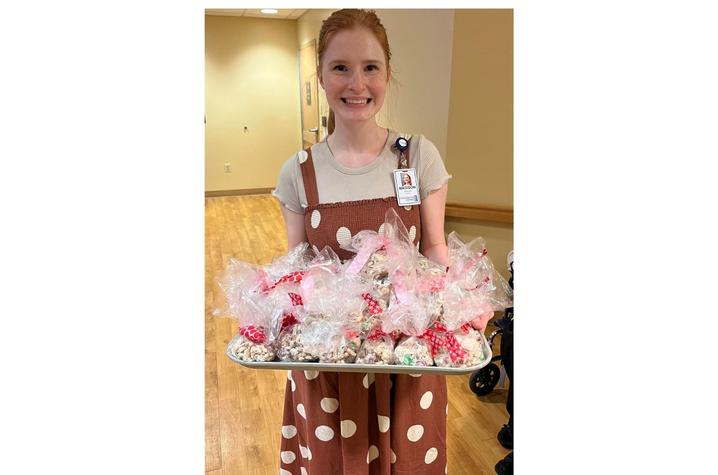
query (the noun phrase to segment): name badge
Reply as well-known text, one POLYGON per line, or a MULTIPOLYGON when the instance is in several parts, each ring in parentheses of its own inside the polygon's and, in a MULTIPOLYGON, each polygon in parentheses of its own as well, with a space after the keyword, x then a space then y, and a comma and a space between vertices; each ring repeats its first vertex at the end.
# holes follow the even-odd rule
POLYGON ((420 198, 418 185, 418 181, 416 177, 416 170, 413 168, 402 168, 393 171, 393 175, 397 199, 399 206, 408 206, 420 204, 420 198))

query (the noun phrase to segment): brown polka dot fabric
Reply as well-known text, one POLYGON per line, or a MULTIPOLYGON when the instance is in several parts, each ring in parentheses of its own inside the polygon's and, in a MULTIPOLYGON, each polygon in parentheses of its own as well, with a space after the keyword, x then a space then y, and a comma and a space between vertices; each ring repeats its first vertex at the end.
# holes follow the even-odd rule
MULTIPOLYGON (((387 475, 391 474, 436 475, 446 473, 446 434, 447 390, 444 376, 292 371, 288 374, 281 434, 280 475, 387 475)), ((328 244, 343 260, 355 255, 340 248, 341 244, 348 244, 356 233, 367 228, 378 232, 388 208, 395 208, 416 244, 421 238, 421 228, 419 206, 399 207, 394 196, 341 203, 319 204, 318 193, 311 154, 308 149, 308 158, 301 166, 308 205, 305 214, 305 227, 309 243, 321 249, 328 244)))
POLYGON ((447 392, 444 376, 400 375, 365 373, 340 373, 309 371, 289 371, 286 388, 281 447, 281 474, 314 475, 445 474, 447 466, 446 451, 446 430, 447 392))
POLYGON ((333 248, 341 259, 348 259, 354 256, 352 252, 341 249, 342 245, 346 246, 350 244, 352 236, 363 230, 373 230, 378 232, 384 221, 386 211, 391 207, 395 210, 409 232, 410 236, 415 244, 419 243, 421 237, 420 226, 420 205, 410 206, 399 206, 395 196, 346 202, 319 204, 319 197, 311 152, 311 148, 306 149, 309 158, 300 165, 308 204, 304 217, 306 234, 309 243, 315 245, 320 249, 327 245, 333 248))

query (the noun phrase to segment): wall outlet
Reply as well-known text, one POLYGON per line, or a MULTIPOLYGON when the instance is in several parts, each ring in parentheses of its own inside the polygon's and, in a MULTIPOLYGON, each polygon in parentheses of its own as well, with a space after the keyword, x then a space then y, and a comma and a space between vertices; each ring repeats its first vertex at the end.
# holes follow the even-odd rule
POLYGON ((231 163, 229 162, 225 162, 224 165, 224 172, 227 173, 231 173, 231 163))

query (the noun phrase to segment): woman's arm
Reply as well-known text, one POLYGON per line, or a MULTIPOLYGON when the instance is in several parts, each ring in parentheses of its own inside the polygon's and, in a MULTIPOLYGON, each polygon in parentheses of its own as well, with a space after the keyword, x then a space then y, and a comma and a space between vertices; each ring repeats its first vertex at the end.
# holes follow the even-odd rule
POLYGON ((444 266, 448 266, 448 250, 444 233, 444 223, 445 207, 448 190, 448 183, 440 188, 430 193, 422 202, 420 208, 422 229, 420 252, 429 259, 444 266))
MULTIPOLYGON (((447 266, 449 265, 448 256, 448 248, 445 241, 444 228, 445 206, 448 189, 448 184, 433 192, 422 201, 421 208, 422 228, 421 251, 423 255, 437 263, 447 266)), ((488 307, 483 313, 477 316, 471 322, 473 327, 483 332, 486 328, 488 321, 495 315, 488 307)))
POLYGON ((280 207, 285 223, 287 233, 288 247, 289 251, 301 243, 307 241, 304 224, 304 215, 302 214, 296 213, 290 210, 280 203, 280 207))

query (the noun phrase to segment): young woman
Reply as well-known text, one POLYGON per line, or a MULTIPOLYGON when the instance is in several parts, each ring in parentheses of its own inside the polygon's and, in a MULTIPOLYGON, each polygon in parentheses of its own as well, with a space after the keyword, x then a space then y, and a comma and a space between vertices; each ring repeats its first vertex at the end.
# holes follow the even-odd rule
MULTIPOLYGON (((444 212, 449 176, 435 146, 421 135, 409 138, 408 167, 415 168, 421 202, 420 206, 398 206, 392 172, 401 167, 395 144, 400 134, 377 125, 376 116, 383 103, 391 73, 390 50, 385 29, 373 11, 347 9, 334 12, 321 26, 318 48, 318 76, 330 106, 329 137, 290 158, 282 168, 274 195, 279 199, 287 230, 289 249, 305 241, 318 247, 331 246, 343 260, 354 255, 340 247, 351 242, 351 237, 363 229, 379 230, 388 209, 394 207, 424 255, 440 264, 447 265, 447 249, 444 232, 444 212)), ((446 469, 446 416, 448 411, 446 382, 444 376, 433 376, 291 371, 286 386, 281 446, 281 474, 307 475, 364 474, 444 474, 446 469)))

